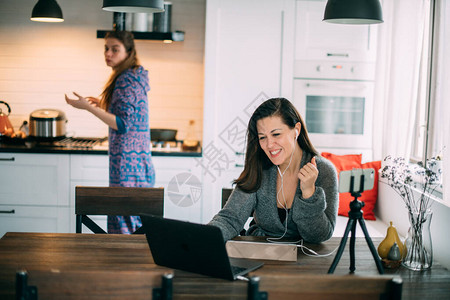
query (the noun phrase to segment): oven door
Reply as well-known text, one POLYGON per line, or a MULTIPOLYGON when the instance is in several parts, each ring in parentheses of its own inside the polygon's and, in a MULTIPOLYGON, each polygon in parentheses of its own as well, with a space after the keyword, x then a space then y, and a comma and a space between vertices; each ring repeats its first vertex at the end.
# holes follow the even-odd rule
POLYGON ((304 119, 313 145, 318 148, 372 149, 372 144, 373 85, 373 82, 367 81, 339 80, 313 79, 296 79, 294 82, 294 104, 304 119))

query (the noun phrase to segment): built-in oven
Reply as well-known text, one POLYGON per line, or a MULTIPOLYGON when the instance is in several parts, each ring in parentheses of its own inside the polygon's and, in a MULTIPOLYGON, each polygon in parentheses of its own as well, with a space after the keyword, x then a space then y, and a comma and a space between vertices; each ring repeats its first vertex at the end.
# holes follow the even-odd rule
POLYGON ((372 151, 373 103, 374 84, 373 80, 369 80, 371 76, 369 68, 349 63, 344 64, 334 63, 313 63, 309 62, 303 64, 301 70, 296 67, 296 76, 294 80, 294 97, 293 102, 304 119, 313 145, 323 151, 346 153, 356 152, 365 153, 366 158, 370 159, 372 151))

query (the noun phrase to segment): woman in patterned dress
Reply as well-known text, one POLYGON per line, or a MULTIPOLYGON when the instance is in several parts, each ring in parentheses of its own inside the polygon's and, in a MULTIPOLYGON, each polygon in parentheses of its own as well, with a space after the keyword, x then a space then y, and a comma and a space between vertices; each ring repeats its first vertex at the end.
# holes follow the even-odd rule
MULTIPOLYGON (((113 71, 101 95, 100 99, 92 97, 84 97, 74 92, 74 95, 79 99, 71 99, 66 95, 66 102, 75 108, 87 110, 109 126, 109 185, 127 187, 154 187, 155 173, 151 157, 148 103, 147 93, 150 89, 147 71, 139 63, 132 33, 125 31, 116 31, 107 33, 105 40, 105 62, 113 71)), ((141 226, 141 222, 139 216, 108 216, 108 233, 131 233, 141 226)))

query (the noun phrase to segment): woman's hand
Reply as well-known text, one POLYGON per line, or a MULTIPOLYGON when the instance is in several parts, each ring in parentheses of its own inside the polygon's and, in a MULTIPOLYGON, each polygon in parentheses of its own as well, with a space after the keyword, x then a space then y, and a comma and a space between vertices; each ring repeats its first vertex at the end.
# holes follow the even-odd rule
POLYGON ((83 109, 88 111, 97 117, 107 125, 113 129, 118 130, 116 119, 116 117, 114 114, 110 113, 99 107, 100 100, 96 98, 92 97, 84 97, 74 92, 72 93, 79 99, 71 99, 65 94, 65 99, 68 104, 78 109, 83 109))
POLYGON ((78 94, 74 92, 72 93, 79 98, 77 99, 70 99, 65 93, 65 99, 68 104, 78 109, 83 109, 87 110, 90 106, 98 106, 96 105, 91 103, 87 98, 85 98, 78 94))
POLYGON ((100 107, 100 104, 101 100, 97 98, 93 97, 86 97, 86 98, 89 102, 92 105, 96 107, 100 107))
POLYGON ((298 174, 298 177, 300 181, 300 188, 302 192, 302 197, 306 199, 307 198, 309 198, 314 194, 315 190, 315 183, 318 177, 318 172, 319 174, 317 167, 315 157, 313 157, 310 162, 303 166, 300 170, 298 174))

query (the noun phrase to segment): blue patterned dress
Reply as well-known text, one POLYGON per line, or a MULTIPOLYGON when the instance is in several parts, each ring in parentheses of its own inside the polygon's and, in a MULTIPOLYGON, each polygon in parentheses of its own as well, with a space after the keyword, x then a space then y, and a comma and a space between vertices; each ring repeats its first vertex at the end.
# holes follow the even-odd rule
MULTIPOLYGON (((128 187, 154 187, 155 173, 151 157, 150 146, 149 114, 147 92, 150 90, 148 76, 148 72, 140 65, 136 70, 130 69, 126 70, 117 78, 110 105, 109 112, 115 115, 118 127, 118 131, 109 127, 109 168, 110 172, 109 185, 113 187, 115 186, 128 187)), ((108 233, 123 233, 127 234, 131 233, 141 226, 141 219, 137 216, 108 216, 108 233)))

